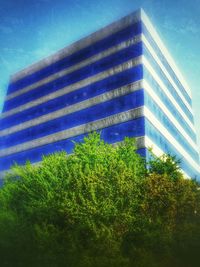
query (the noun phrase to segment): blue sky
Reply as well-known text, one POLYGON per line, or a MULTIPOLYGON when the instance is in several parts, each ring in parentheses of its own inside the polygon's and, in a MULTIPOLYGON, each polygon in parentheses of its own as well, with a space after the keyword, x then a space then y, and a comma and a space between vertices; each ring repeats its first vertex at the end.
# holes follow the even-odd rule
POLYGON ((200 5, 199 0, 190 1, 186 0, 96 0, 4 0, 0 0, 0 110, 1 110, 9 78, 10 75, 42 58, 51 54, 77 40, 106 25, 115 20, 132 12, 140 7, 142 7, 150 18, 187 81, 190 86, 192 92, 196 126, 199 140, 200 132, 200 92, 199 88, 200 82, 200 5))

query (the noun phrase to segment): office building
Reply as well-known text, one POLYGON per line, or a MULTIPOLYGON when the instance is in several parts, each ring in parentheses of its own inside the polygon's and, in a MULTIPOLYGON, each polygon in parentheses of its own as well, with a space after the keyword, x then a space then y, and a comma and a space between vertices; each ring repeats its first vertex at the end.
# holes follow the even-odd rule
POLYGON ((199 177, 199 160, 193 116, 191 93, 188 86, 169 53, 143 10, 139 10, 65 48, 12 76, 8 88, 0 123, 0 170, 2 174, 15 162, 23 165, 28 159, 33 163, 40 162, 43 155, 62 150, 72 153, 74 142, 80 142, 88 132, 101 129, 101 134, 105 141, 111 143, 120 142, 127 136, 136 138, 138 153, 147 158, 149 154, 148 147, 152 148, 155 154, 169 153, 181 160, 181 168, 187 177, 199 177))

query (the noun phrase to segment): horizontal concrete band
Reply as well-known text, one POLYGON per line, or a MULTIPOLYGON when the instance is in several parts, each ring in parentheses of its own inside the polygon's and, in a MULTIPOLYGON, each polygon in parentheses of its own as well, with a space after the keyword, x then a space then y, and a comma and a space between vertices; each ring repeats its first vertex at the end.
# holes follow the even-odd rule
POLYGON ((165 76, 172 86, 177 93, 181 100, 184 104, 187 109, 188 109, 191 114, 193 114, 193 112, 191 106, 174 81, 173 77, 171 77, 171 76, 164 65, 163 64, 159 58, 159 57, 156 52, 147 40, 146 38, 142 33, 142 41, 144 44, 146 48, 151 55, 162 71, 165 76))
POLYGON ((187 133, 194 141, 196 144, 196 135, 194 131, 191 128, 185 121, 183 117, 176 108, 172 102, 170 98, 166 97, 166 94, 160 86, 156 81, 148 70, 144 66, 143 71, 144 77, 145 79, 154 91, 159 98, 173 115, 181 124, 184 129, 187 133))
MULTIPOLYGON (((16 162, 20 165, 24 165, 28 159, 31 163, 37 162, 42 160, 42 156, 45 155, 51 154, 57 151, 65 151, 69 154, 73 151, 75 143, 79 143, 84 141, 84 137, 89 133, 84 133, 79 135, 73 136, 69 138, 61 140, 38 147, 23 151, 0 158, 0 171, 7 170, 16 162)), ((103 140, 108 143, 112 143, 121 141, 127 136, 134 138, 140 136, 145 136, 145 128, 144 117, 140 117, 135 119, 109 126, 98 130, 100 133, 103 140)))
MULTIPOLYGON (((200 174, 199 170, 198 170, 189 163, 188 159, 184 157, 168 139, 159 131, 156 128, 148 119, 145 120, 146 128, 146 136, 148 136, 153 142, 155 144, 162 150, 166 153, 176 157, 176 159, 180 159, 181 161, 179 165, 182 170, 186 173, 187 173, 189 177, 194 178, 197 176, 200 178, 200 174)), ((198 165, 199 166, 198 162, 196 160, 196 162, 198 165)))
POLYGON ((54 55, 42 60, 39 62, 19 72, 12 77, 11 81, 15 81, 22 78, 27 75, 45 67, 52 63, 57 61, 66 56, 66 54, 70 54, 77 50, 85 47, 109 35, 126 27, 132 23, 136 22, 142 19, 143 22, 152 36, 152 37, 162 52, 166 59, 169 63, 177 77, 184 87, 189 95, 191 96, 191 93, 187 84, 184 79, 182 74, 181 74, 168 51, 161 40, 149 19, 143 10, 140 10, 127 16, 118 21, 113 23, 106 27, 90 35, 83 39, 78 41, 67 47, 61 50, 54 55))
MULTIPOLYGON (((71 90, 72 91, 79 89, 79 87, 86 85, 87 85, 87 82, 85 85, 85 81, 84 81, 82 85, 82 83, 78 83, 79 86, 77 88, 76 85, 70 88, 71 87, 64 88, 65 89, 63 93, 59 94, 60 92, 59 90, 57 95, 57 91, 55 94, 50 94, 50 98, 49 96, 46 100, 46 98, 39 99, 39 101, 36 101, 32 103, 29 104, 31 105, 26 105, 21 107, 20 109, 16 109, 6 113, 2 114, 2 118, 9 116, 7 115, 12 115, 12 113, 16 114, 16 112, 20 112, 24 110, 25 109, 29 108, 33 106, 33 107, 39 104, 43 103, 56 97, 62 96, 63 94, 67 93, 67 89, 68 90, 68 94, 71 90), (68 89, 69 88, 69 91, 68 89)), ((88 81, 87 79, 85 80, 89 83, 88 84, 94 82, 99 80, 99 76, 97 74, 97 79, 93 79, 88 81)), ((174 102, 174 105, 177 109, 177 103, 171 98, 174 98, 169 94, 166 96, 170 99, 172 99, 172 103, 174 102)), ((146 65, 150 72, 152 73, 152 68, 148 66, 150 66, 150 64, 147 64, 149 62, 145 61, 146 65)), ((166 88, 162 86, 162 88, 165 93, 167 92, 166 88)), ((194 130, 194 126, 190 123, 190 125, 188 126, 192 127, 192 130, 194 130)), ((183 112, 182 114, 180 107, 179 109, 179 114, 180 112, 183 117, 183 112)), ((100 79, 105 77, 109 75, 104 75, 102 78, 100 74, 100 79)), ((155 79, 155 74, 154 77, 155 79)), ((123 69, 123 66, 122 67, 123 69)))
MULTIPOLYGON (((46 83, 64 75, 76 69, 78 69, 82 66, 86 65, 97 60, 113 53, 131 45, 138 42, 142 39, 150 52, 155 59, 158 64, 161 68, 163 70, 164 68, 162 64, 156 55, 152 48, 148 42, 145 37, 140 35, 127 41, 120 44, 116 47, 113 47, 110 49, 101 54, 101 53, 81 63, 74 66, 73 67, 55 74, 41 81, 19 91, 10 95, 8 95, 8 99, 10 99, 15 96, 19 95, 32 89, 36 88, 36 87, 46 83)), ((190 106, 187 105, 187 102, 184 102, 184 103, 192 114, 192 110, 190 106)), ((169 74, 164 70, 165 75, 169 78, 169 74)), ((172 80, 173 86, 175 86, 176 91, 178 92, 178 90, 176 86, 172 80)), ((183 96, 179 95, 182 101, 184 100, 183 96)))
MULTIPOLYGON (((144 46, 143 48, 144 54, 143 54, 146 60, 147 58, 148 62, 150 62, 152 67, 157 74, 158 74, 159 78, 163 83, 175 100, 177 102, 184 113, 185 115, 192 124, 194 123, 194 120, 193 113, 189 110, 180 97, 177 92, 166 77, 156 62, 144 46)), ((146 73, 144 70, 144 78, 146 78, 146 73)), ((152 76, 151 74, 150 76, 152 76)))
POLYGON ((160 79, 159 75, 154 69, 151 65, 151 64, 144 56, 143 59, 143 65, 145 66, 152 76, 157 83, 166 95, 167 98, 170 99, 170 100, 179 113, 183 118, 184 120, 192 130, 195 134, 196 132, 194 126, 185 114, 185 113, 171 93, 170 93, 168 89, 164 84, 162 80, 160 79))
POLYGON ((22 78, 50 65, 67 56, 72 54, 78 50, 80 50, 92 44, 101 40, 106 37, 123 29, 129 25, 138 22, 140 19, 140 10, 126 16, 119 20, 99 30, 80 40, 62 49, 56 53, 26 68, 13 75, 11 78, 11 82, 14 82, 22 78))
POLYGON ((123 71, 110 76, 96 82, 80 88, 74 91, 65 94, 59 97, 57 97, 51 100, 25 110, 21 112, 0 120, 0 129, 3 130, 34 119, 39 118, 39 117, 66 107, 70 107, 72 105, 88 99, 111 91, 135 82, 143 78, 143 70, 142 65, 138 65, 128 69, 124 70, 123 71))
POLYGON ((159 59, 162 63, 164 67, 165 67, 167 71, 173 79, 173 80, 179 89, 182 94, 185 98, 190 106, 191 106, 191 97, 188 93, 186 89, 184 88, 182 84, 179 80, 173 69, 168 62, 163 54, 163 53, 158 46, 147 29, 144 24, 142 24, 143 30, 143 34, 148 41, 151 45, 154 51, 157 55, 159 59))
POLYGON ((162 52, 166 59, 172 67, 177 77, 180 81, 190 96, 192 95, 187 84, 184 79, 182 74, 181 74, 168 51, 161 40, 149 19, 143 10, 138 11, 133 13, 125 17, 120 20, 115 22, 104 28, 86 37, 61 50, 55 54, 42 60, 31 66, 23 70, 12 76, 11 82, 13 82, 24 77, 25 76, 45 67, 52 63, 57 61, 69 54, 73 53, 77 50, 81 49, 88 46, 95 42, 104 38, 109 35, 126 27, 132 23, 142 20, 145 25, 152 36, 152 37, 162 52))
POLYGON ((134 109, 128 111, 116 114, 99 120, 74 127, 63 131, 40 138, 21 144, 9 148, 4 150, 0 151, 0 157, 3 157, 9 155, 37 147, 42 146, 46 144, 69 138, 69 137, 74 136, 93 131, 100 129, 123 122, 137 118, 143 116, 143 107, 138 108, 134 109))
MULTIPOLYGON (((146 151, 152 150, 152 152, 153 152, 155 156, 159 157, 165 154, 165 153, 161 148, 156 145, 155 144, 148 136, 145 136, 145 147, 149 149, 146 151)), ((180 172, 181 170, 181 172, 184 176, 184 178, 189 179, 191 178, 190 175, 181 169, 180 172)))
POLYGON ((64 95, 68 93, 76 90, 82 87, 84 87, 88 85, 113 75, 123 71, 124 70, 129 69, 142 63, 142 58, 141 56, 137 57, 137 58, 129 60, 128 61, 113 68, 113 67, 107 70, 93 76, 80 81, 73 84, 65 87, 59 90, 44 96, 40 98, 23 105, 20 106, 9 111, 5 112, 1 114, 1 118, 4 118, 20 112, 27 109, 38 105, 53 99, 60 96, 64 95))
POLYGON ((28 92, 13 99, 6 101, 4 105, 4 113, 13 109, 29 103, 44 96, 57 91, 65 87, 65 86, 69 86, 82 81, 87 78, 93 77, 93 76, 115 67, 126 62, 131 59, 133 60, 142 54, 142 42, 135 44, 119 51, 100 60, 75 71, 62 77, 41 86, 32 91, 28 92))
POLYGON ((143 88, 148 92, 151 97, 161 109, 169 120, 178 130, 193 148, 194 149, 198 152, 197 145, 191 138, 187 133, 180 123, 171 111, 162 101, 157 95, 154 91, 152 87, 148 84, 148 83, 144 78, 143 83, 143 88))
MULTIPOLYGON (((47 121, 52 120, 57 118, 74 112, 95 105, 123 95, 128 94, 141 88, 142 88, 142 83, 143 82, 139 81, 117 89, 87 100, 81 102, 66 108, 57 111, 27 122, 16 126, 16 127, 8 129, 8 130, 0 132, 3 136, 3 134, 11 134, 13 130, 13 132, 22 130, 28 127, 32 127, 39 124, 43 123, 47 121)), ((177 121, 173 118, 172 113, 171 115, 169 111, 155 94, 152 88, 144 80, 144 87, 145 89, 151 96, 161 108, 165 113, 171 122, 180 132, 180 135, 184 134, 184 131, 177 121)), ((186 133, 184 137, 185 138, 187 143, 188 141, 188 145, 196 151, 198 151, 197 150, 196 146, 193 141, 189 142, 190 138, 186 133)), ((11 140, 13 140, 17 138, 15 138, 11 136, 11 140)), ((19 140, 22 140, 21 136, 19 140)), ((11 145, 14 145, 13 141, 11 145)), ((34 139, 34 135, 32 138, 34 139)))
POLYGON ((45 84, 55 80, 75 71, 82 68, 83 67, 91 64, 117 52, 140 42, 141 42, 141 35, 138 35, 135 37, 127 40, 121 43, 95 55, 84 60, 79 63, 65 69, 57 72, 49 76, 22 89, 7 95, 6 100, 9 100, 28 92, 34 89, 40 89, 39 87, 45 84))
POLYGON ((142 106, 144 103, 144 90, 140 89, 124 95, 101 102, 97 104, 81 110, 68 114, 46 122, 18 132, 0 138, 0 150, 4 150, 10 147, 39 138, 64 130, 80 125, 81 125, 97 120, 125 111, 142 106))
MULTIPOLYGON (((139 136, 141 137, 135 137, 136 145, 137 150, 144 149, 145 149, 145 143, 146 145, 145 140, 146 138, 143 136, 139 136)), ((10 169, 6 169, 8 170, 0 171, 0 179, 3 179, 7 173, 12 173, 12 170, 10 169)), ((37 165, 41 163, 41 161, 37 161, 39 162, 32 163, 32 165, 37 165)), ((110 143, 114 145, 118 145, 122 142, 120 141, 120 142, 112 143, 110 143)), ((72 153, 67 154, 69 155, 72 153)), ((149 147, 148 145, 147 147, 149 147)))
MULTIPOLYGON (((143 149, 147 150, 148 149, 152 149, 153 153, 157 156, 160 156, 167 152, 165 152, 153 142, 149 136, 140 136, 135 138, 136 140, 136 146, 138 150, 143 149)), ((0 171, 0 179, 2 179, 5 175, 6 173, 11 172, 12 172, 9 168, 9 170, 0 171)), ((191 176, 191 174, 187 173, 184 171, 182 171, 183 175, 187 178, 190 178, 191 176)), ((113 143, 113 145, 117 145, 121 143, 121 141, 116 141, 118 142, 113 143)), ((40 164, 40 160, 39 162, 31 163, 34 165, 40 164)), ((199 177, 199 174, 198 175, 199 177)))
MULTIPOLYGON (((147 150, 152 150, 152 152, 153 152, 155 156, 159 157, 165 154, 165 153, 161 148, 156 145, 155 144, 148 136, 145 136, 145 147, 149 149, 147 150)), ((181 170, 181 171, 185 178, 192 178, 188 176, 190 175, 185 172, 185 171, 181 170)))
POLYGON ((4 150, 0 152, 1 157, 16 153, 37 147, 42 146, 46 144, 55 142, 61 140, 87 132, 104 128, 109 126, 140 117, 144 116, 149 118, 151 122, 167 139, 187 160, 198 172, 199 170, 199 166, 182 147, 177 142, 172 136, 160 123, 150 111, 146 107, 142 108, 143 107, 135 109, 124 112, 90 123, 82 125, 53 134, 40 138, 21 144, 15 146, 4 150))
POLYGON ((147 92, 145 92, 145 102, 144 100, 145 105, 154 115, 161 124, 168 130, 171 135, 175 137, 178 142, 188 153, 194 161, 198 161, 199 159, 199 154, 198 150, 193 148, 189 142, 183 137, 182 133, 178 131, 178 130, 169 120, 165 114, 162 110, 147 92))
POLYGON ((191 90, 190 90, 188 85, 180 71, 176 65, 172 57, 159 36, 152 24, 145 12, 141 9, 141 19, 144 24, 151 35, 153 39, 157 45, 171 67, 178 79, 181 83, 187 92, 190 97, 191 97, 191 90))
POLYGON ((109 100, 133 92, 142 88, 142 80, 135 82, 100 95, 99 96, 90 98, 84 101, 82 101, 68 107, 63 108, 58 110, 39 117, 35 119, 21 123, 20 124, 1 131, 0 132, 0 137, 5 136, 24 129, 49 121, 74 112, 90 107, 97 104, 102 103, 109 100))
MULTIPOLYGON (((166 91, 166 90, 165 89, 165 91, 166 91)), ((190 126, 191 126, 191 125, 190 124, 190 126)))
POLYGON ((157 119, 154 115, 148 108, 144 106, 144 115, 151 123, 167 140, 186 160, 198 173, 200 170, 199 163, 198 163, 192 159, 190 155, 188 153, 169 132, 157 119))

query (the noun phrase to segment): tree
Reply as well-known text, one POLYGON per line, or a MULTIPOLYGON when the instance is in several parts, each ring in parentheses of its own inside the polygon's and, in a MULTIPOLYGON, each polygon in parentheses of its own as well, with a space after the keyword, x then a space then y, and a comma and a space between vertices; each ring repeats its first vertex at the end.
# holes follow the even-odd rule
POLYGON ((179 170, 177 163, 167 155, 167 169, 165 157, 157 158, 149 162, 148 172, 144 160, 137 153, 134 139, 127 138, 121 143, 116 146, 105 143, 96 132, 85 138, 83 143, 76 143, 73 154, 68 155, 62 152, 43 157, 41 164, 32 166, 28 161, 25 166, 14 165, 11 173, 7 175, 5 184, 0 190, 0 248, 1 266, 64 266, 103 267, 132 266, 142 267, 195 266, 199 247, 199 241, 200 195, 198 183, 192 180, 185 180, 179 170), (186 265, 188 257, 193 257, 192 265, 186 265), (185 230, 184 235, 181 229, 185 230))
POLYGON ((175 179, 183 178, 183 174, 181 172, 180 163, 181 165, 181 160, 179 159, 176 158, 178 157, 168 154, 164 154, 159 157, 152 153, 154 152, 150 151, 150 158, 147 165, 148 165, 148 170, 150 174, 153 173, 159 174, 161 175, 165 175, 174 180, 175 179))

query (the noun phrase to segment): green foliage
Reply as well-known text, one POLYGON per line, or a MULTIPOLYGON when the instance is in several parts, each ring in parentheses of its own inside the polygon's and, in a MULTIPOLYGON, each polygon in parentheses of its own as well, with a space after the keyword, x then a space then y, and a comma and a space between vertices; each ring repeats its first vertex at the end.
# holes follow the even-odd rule
POLYGON ((199 228, 200 218, 200 194, 198 182, 184 179, 178 167, 177 160, 167 155, 150 160, 147 172, 144 160, 136 152, 136 147, 133 139, 127 138, 121 143, 116 146, 105 143, 97 133, 93 133, 84 139, 84 142, 75 144, 74 153, 69 155, 62 152, 43 157, 42 163, 34 166, 29 163, 22 167, 14 165, 11 173, 7 175, 5 185, 0 190, 0 248, 1 266, 40 266, 113 267, 124 266, 139 267, 198 266, 197 262, 200 245, 200 232, 199 228))
POLYGON ((151 150, 151 157, 148 163, 149 167, 149 173, 156 173, 161 175, 165 175, 172 179, 178 179, 182 177, 180 166, 181 160, 177 159, 176 156, 173 156, 169 154, 164 154, 159 157, 155 156, 151 150))

